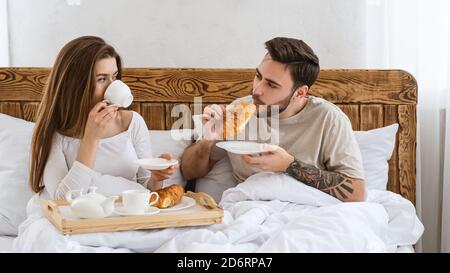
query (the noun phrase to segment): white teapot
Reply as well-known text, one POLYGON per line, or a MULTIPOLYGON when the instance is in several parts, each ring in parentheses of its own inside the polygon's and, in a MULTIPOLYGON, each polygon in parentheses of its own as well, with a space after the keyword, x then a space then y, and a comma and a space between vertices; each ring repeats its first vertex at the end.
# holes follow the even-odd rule
POLYGON ((109 216, 114 210, 114 204, 118 196, 112 196, 108 198, 100 194, 96 193, 97 187, 89 187, 88 193, 84 195, 82 194, 81 190, 72 190, 66 193, 65 197, 70 204, 72 212, 77 216, 81 218, 103 218, 109 216), (75 198, 71 198, 74 192, 79 192, 79 197, 75 198))

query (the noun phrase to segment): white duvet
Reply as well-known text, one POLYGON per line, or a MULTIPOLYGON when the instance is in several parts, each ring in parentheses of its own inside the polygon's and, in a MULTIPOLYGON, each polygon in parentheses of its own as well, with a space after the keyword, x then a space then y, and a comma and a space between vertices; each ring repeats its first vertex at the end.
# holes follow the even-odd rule
POLYGON ((367 202, 344 203, 316 189, 305 185, 286 175, 271 173, 258 173, 239 185, 224 192, 220 205, 224 210, 223 223, 215 225, 191 228, 171 228, 152 230, 98 233, 78 235, 62 236, 42 214, 38 194, 30 200, 27 208, 28 218, 19 228, 19 235, 14 242, 14 251, 21 252, 395 252, 399 246, 414 245, 423 233, 424 227, 417 217, 412 203, 397 194, 387 191, 374 190, 368 191, 367 202))

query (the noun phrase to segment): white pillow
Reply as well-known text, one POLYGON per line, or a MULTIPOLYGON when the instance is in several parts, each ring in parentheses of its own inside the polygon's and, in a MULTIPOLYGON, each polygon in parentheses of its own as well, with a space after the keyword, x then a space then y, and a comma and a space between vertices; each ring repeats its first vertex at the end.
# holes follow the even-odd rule
POLYGON ((366 188, 369 189, 387 190, 388 174, 389 169, 388 160, 390 160, 395 145, 396 135, 399 126, 397 123, 389 126, 366 131, 354 131, 355 136, 361 151, 365 176, 366 188))
POLYGON ((212 170, 205 176, 196 180, 196 185, 195 192, 205 192, 212 196, 218 204, 221 200, 223 192, 229 188, 234 187, 238 184, 233 175, 232 167, 228 156, 225 156, 215 164, 212 170))
POLYGON ((31 139, 34 126, 34 123, 29 122, 6 115, 0 113, 0 209, 0 235, 17 235, 17 230, 18 226, 26 217, 26 205, 32 194, 28 179, 30 156, 31 139))
MULTIPOLYGON (((192 142, 191 138, 192 136, 192 129, 185 129, 181 130, 149 130, 153 157, 157 157, 164 153, 168 153, 173 154, 174 158, 178 160, 180 165, 180 158, 184 151, 192 142), (183 135, 177 134, 179 133, 183 135)), ((164 187, 168 186, 172 184, 179 184, 184 187, 186 184, 186 180, 182 176, 178 166, 173 176, 169 179, 164 181, 164 187)))

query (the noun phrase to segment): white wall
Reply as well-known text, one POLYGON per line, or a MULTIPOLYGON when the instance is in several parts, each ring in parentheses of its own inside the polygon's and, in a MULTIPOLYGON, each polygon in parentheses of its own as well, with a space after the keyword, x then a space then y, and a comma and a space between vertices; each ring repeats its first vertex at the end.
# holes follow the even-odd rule
POLYGON ((289 36, 303 39, 314 49, 320 58, 322 67, 356 68, 365 65, 365 1, 355 0, 286 0, 282 1, 266 0, 136 0, 132 1, 110 0, 79 0, 82 4, 70 6, 64 0, 9 0, 10 20, 11 66, 51 66, 58 51, 69 40, 82 35, 99 35, 114 45, 125 61, 125 66, 134 67, 255 67, 265 52, 263 42, 276 36, 289 36))
POLYGON ((9 65, 9 49, 8 28, 7 4, 7 1, 5 0, 0 0, 0 67, 10 66, 9 65))

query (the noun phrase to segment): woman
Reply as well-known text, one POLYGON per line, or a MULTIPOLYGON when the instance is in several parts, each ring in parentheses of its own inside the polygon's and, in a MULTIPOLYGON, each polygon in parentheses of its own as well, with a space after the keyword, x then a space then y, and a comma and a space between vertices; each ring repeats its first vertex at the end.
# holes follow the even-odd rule
MULTIPOLYGON (((63 199, 69 190, 86 190, 91 186, 97 186, 99 192, 105 195, 120 195, 123 190, 145 187, 153 191, 161 188, 163 180, 169 178, 174 172, 174 167, 159 171, 150 172, 137 166, 132 162, 139 158, 151 157, 151 148, 148 129, 144 120, 138 113, 118 108, 103 101, 104 92, 111 82, 121 78, 121 59, 114 49, 99 37, 85 36, 71 41, 64 46, 58 55, 47 82, 37 116, 36 125, 33 133, 30 176, 31 189, 36 193, 42 192, 52 199, 63 199)), ((160 156, 169 159, 169 153, 160 156)))

